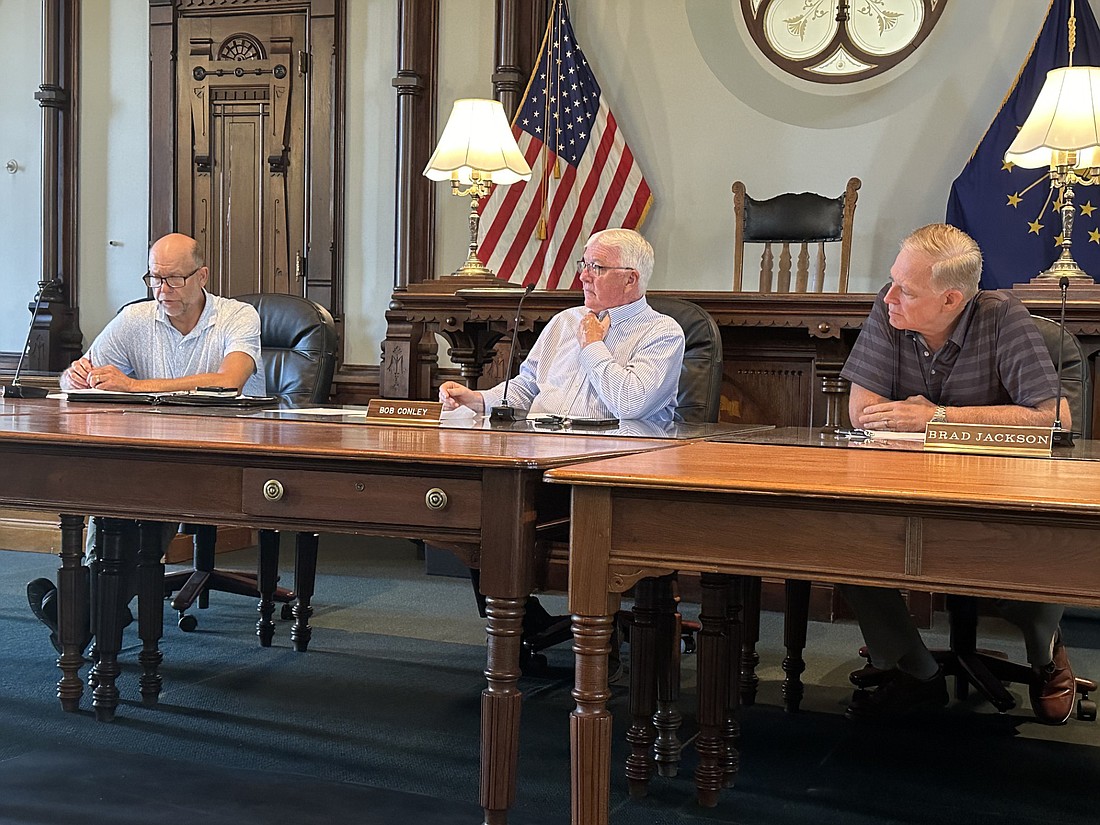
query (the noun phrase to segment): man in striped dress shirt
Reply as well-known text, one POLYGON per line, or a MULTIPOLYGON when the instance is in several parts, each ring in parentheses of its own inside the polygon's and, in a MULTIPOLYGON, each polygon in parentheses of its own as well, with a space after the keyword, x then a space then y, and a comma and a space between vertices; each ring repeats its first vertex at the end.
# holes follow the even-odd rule
MULTIPOLYGON (((628 229, 610 229, 594 234, 585 246, 584 258, 577 263, 584 294, 584 305, 561 312, 550 321, 507 388, 509 405, 537 414, 593 418, 643 419, 662 423, 672 421, 684 349, 684 333, 676 321, 650 308, 644 297, 655 259, 651 245, 638 233, 628 229)), ((444 382, 438 394, 446 410, 465 405, 481 414, 502 402, 505 385, 478 392, 455 382, 444 382)))
MULTIPOLYGON (((608 229, 590 236, 578 266, 585 304, 559 313, 549 322, 508 387, 508 404, 533 414, 551 414, 571 417, 633 419, 664 423, 672 421, 685 345, 683 330, 675 320, 650 308, 644 296, 654 263, 653 248, 638 232, 626 229, 608 229)), ((504 384, 479 392, 454 382, 444 382, 438 396, 448 411, 464 405, 481 414, 503 401, 504 384)), ((523 633, 529 639, 557 623, 533 597, 528 600, 523 633)), ((478 588, 478 570, 470 571, 481 614, 485 616, 484 601, 478 588)))
MULTIPOLYGON (((919 432, 931 421, 1015 425, 1052 426, 1059 383, 1048 351, 1026 308, 1010 293, 978 291, 982 262, 979 246, 965 233, 949 225, 935 224, 918 229, 903 241, 888 283, 877 295, 871 312, 840 375, 851 382, 849 412, 853 427, 919 432)), ((857 691, 848 710, 849 718, 868 719, 902 715, 921 708, 946 705, 948 699, 944 675, 922 641, 898 590, 844 585, 842 592, 857 614, 870 654, 870 666, 851 675, 857 685, 878 687, 872 692, 857 691)), ((1059 605, 1002 601, 997 604, 1003 616, 1021 629, 1034 676, 1030 691, 1034 714, 1045 724, 1066 722, 1073 708, 1074 678, 1058 627, 1064 609, 1059 605)), ((1069 421, 1068 404, 1062 399, 1062 422, 1069 421)))

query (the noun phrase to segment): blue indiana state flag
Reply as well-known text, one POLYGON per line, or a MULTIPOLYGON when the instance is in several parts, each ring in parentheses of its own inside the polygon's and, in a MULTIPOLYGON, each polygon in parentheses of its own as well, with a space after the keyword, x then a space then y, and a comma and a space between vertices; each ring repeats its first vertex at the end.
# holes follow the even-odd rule
MULTIPOLYGON (((952 185, 945 221, 969 233, 982 249, 984 262, 981 286, 987 289, 1005 288, 1028 281, 1052 264, 1059 254, 1062 239, 1061 200, 1057 191, 1051 191, 1047 169, 1022 169, 1004 161, 1004 155, 1034 105, 1049 70, 1069 65, 1069 21, 1074 5, 1073 0, 1052 0, 1047 17, 1027 60, 978 147, 952 185)), ((1100 276, 1100 189, 1094 192, 1092 187, 1075 186, 1076 215, 1072 235, 1072 254, 1080 267, 1095 278, 1100 276)), ((1072 58, 1073 66, 1100 66, 1100 31, 1088 0, 1076 2, 1076 46, 1072 58)))

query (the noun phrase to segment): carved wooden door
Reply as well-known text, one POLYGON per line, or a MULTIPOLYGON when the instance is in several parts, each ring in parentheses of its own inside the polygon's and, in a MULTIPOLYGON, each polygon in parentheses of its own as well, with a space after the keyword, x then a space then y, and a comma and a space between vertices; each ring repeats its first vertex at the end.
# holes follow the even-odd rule
POLYGON ((225 296, 261 292, 305 294, 303 265, 308 235, 306 197, 308 155, 306 149, 308 103, 307 14, 300 10, 277 13, 184 17, 179 20, 177 75, 177 212, 180 230, 193 235, 203 246, 211 273, 210 290, 225 296))

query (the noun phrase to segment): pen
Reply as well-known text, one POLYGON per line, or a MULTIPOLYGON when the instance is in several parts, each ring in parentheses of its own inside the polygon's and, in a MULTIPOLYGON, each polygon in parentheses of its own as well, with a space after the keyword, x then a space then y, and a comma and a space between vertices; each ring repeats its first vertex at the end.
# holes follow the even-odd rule
POLYGON ((874 437, 874 433, 866 429, 854 428, 850 429, 838 428, 834 432, 835 436, 853 439, 870 439, 874 437))

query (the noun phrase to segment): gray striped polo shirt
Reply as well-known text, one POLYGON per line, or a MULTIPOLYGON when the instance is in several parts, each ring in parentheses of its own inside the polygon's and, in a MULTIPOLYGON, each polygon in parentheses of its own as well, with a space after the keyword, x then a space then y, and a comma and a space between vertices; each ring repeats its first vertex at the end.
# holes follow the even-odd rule
POLYGON ((916 395, 927 397, 932 403, 953 406, 1019 405, 1032 407, 1057 395, 1058 383, 1051 357, 1027 309, 1011 294, 998 291, 981 291, 967 303, 951 336, 938 351, 932 351, 920 333, 898 330, 890 326, 884 297, 889 284, 881 289, 840 376, 889 400, 901 400, 916 395))

